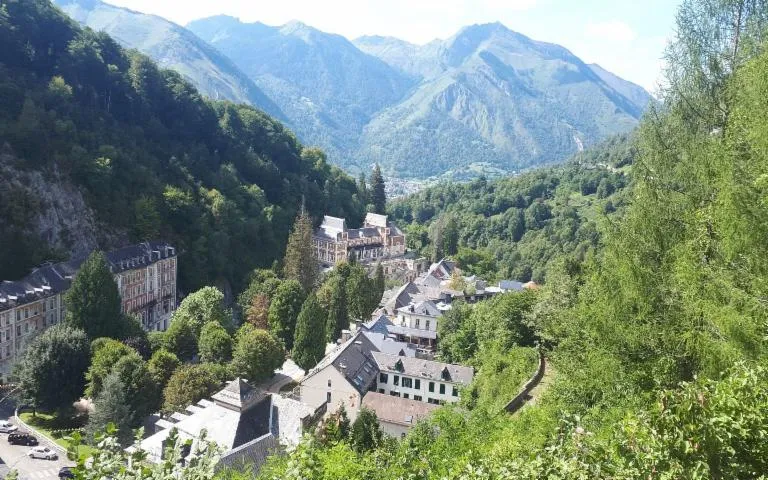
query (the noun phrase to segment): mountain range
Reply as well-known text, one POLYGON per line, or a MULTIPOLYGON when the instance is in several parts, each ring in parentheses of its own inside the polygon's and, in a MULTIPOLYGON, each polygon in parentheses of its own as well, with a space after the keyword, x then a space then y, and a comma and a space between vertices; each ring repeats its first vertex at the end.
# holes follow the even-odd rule
POLYGON ((297 21, 281 26, 242 22, 230 16, 216 16, 194 21, 183 28, 164 19, 116 7, 96 0, 57 0, 58 5, 74 19, 97 30, 104 30, 126 46, 146 53, 164 66, 178 70, 208 96, 253 104, 286 123, 303 142, 324 148, 331 161, 350 171, 367 171, 377 161, 388 175, 406 178, 423 178, 461 172, 506 172, 559 161, 607 137, 633 129, 651 98, 646 91, 596 65, 586 64, 564 47, 531 39, 498 23, 468 26, 450 38, 418 46, 392 37, 368 36, 353 40, 321 31, 297 21))

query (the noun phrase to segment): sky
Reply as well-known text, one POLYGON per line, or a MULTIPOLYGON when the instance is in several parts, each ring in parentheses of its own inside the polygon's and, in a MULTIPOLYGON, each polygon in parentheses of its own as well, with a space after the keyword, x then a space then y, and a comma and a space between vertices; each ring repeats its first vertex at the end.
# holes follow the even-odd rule
POLYGON ((663 63, 664 46, 674 35, 675 12, 681 0, 278 0, 105 0, 109 3, 161 16, 182 25, 196 19, 219 14, 228 14, 249 23, 257 21, 270 25, 281 25, 295 19, 324 31, 339 34, 351 39, 364 35, 393 36, 417 44, 423 44, 437 38, 449 38, 464 26, 481 23, 499 22, 534 39, 560 44, 588 63, 596 63, 618 75, 642 86, 652 93, 656 90, 663 63))

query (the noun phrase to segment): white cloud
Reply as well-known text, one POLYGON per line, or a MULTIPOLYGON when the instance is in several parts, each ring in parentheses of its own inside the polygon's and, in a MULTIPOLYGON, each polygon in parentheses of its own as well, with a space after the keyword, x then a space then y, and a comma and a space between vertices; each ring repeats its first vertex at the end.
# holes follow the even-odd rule
POLYGON ((590 23, 585 26, 585 35, 590 38, 614 42, 628 43, 633 41, 637 36, 632 28, 624 22, 619 20, 612 20, 602 22, 590 23))

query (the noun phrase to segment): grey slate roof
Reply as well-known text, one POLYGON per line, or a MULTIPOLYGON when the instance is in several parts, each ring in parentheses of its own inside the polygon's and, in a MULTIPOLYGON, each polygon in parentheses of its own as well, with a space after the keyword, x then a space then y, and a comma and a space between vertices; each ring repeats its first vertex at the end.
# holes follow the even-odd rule
POLYGON ((425 316, 438 317, 442 315, 442 313, 437 307, 434 302, 427 300, 428 301, 423 301, 403 307, 399 308, 397 311, 401 313, 408 314, 412 314, 425 316))
POLYGON ((410 348, 407 343, 397 341, 388 337, 388 333, 372 332, 362 332, 376 347, 381 352, 401 356, 416 357, 416 351, 414 348, 410 348))
POLYGON ((425 402, 382 394, 375 392, 368 392, 362 400, 362 406, 373 410, 376 414, 380 422, 391 423, 410 427, 414 425, 421 419, 427 416, 440 406, 425 402))
POLYGON ((407 375, 423 379, 440 381, 463 385, 468 385, 472 380, 474 376, 474 368, 415 358, 400 357, 379 352, 374 352, 372 355, 380 371, 390 373, 407 375), (402 369, 398 368, 398 364, 402 366, 402 369))
POLYGON ((502 290, 511 291, 509 290, 516 291, 521 291, 525 288, 522 282, 511 280, 503 280, 499 282, 499 286, 502 290))
POLYGON ((375 380, 377 373, 375 363, 370 353, 377 351, 376 346, 364 335, 362 331, 358 331, 353 337, 322 359, 307 375, 305 379, 309 378, 330 365, 337 369, 350 383, 357 390, 361 393, 365 392, 375 380))

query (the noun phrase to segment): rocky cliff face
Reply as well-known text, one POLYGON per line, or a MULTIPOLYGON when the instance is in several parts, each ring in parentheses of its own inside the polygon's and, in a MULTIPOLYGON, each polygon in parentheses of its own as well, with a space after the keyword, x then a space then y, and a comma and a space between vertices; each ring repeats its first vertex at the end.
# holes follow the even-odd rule
MULTIPOLYGON (((73 256, 85 255, 97 248, 107 248, 129 242, 126 232, 112 231, 98 222, 93 211, 87 204, 80 190, 60 174, 57 169, 43 172, 36 170, 32 171, 18 168, 19 160, 6 148, 0 154, 0 223, 3 227, 2 244, 7 256, 30 256, 39 263, 49 260, 67 259, 73 256), (38 242, 36 251, 15 251, 21 246, 15 245, 14 238, 30 237, 38 242)), ((23 276, 25 272, 9 266, 7 271, 0 272, 0 280, 23 276)))

